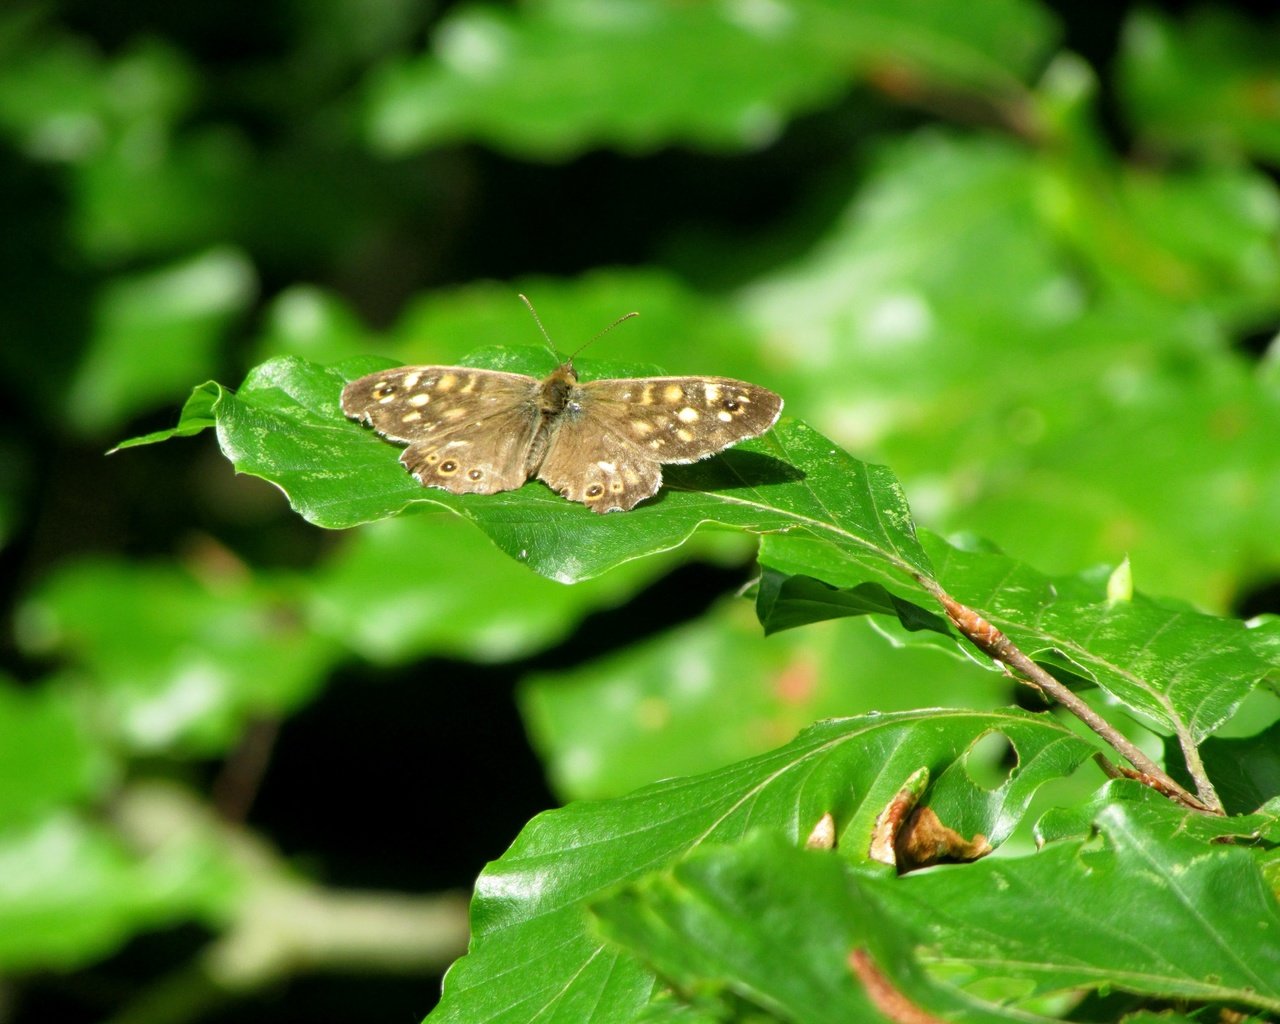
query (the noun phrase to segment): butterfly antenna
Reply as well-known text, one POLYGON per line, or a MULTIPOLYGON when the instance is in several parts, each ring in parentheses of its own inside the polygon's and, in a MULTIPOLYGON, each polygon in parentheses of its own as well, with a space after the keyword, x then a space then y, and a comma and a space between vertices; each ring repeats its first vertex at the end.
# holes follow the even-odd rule
MULTIPOLYGON (((639 316, 638 312, 634 311, 623 315, 595 335, 576 350, 566 361, 567 365, 572 365, 573 360, 581 351, 626 320, 639 316)), ((530 300, 523 293, 518 293, 518 297, 525 304, 538 326, 552 353, 558 360, 559 356, 544 326, 530 300)))
POLYGON ((544 326, 530 300, 523 293, 518 293, 519 299, 525 304, 543 336, 554 357, 559 360, 559 356, 544 326))
POLYGON ((573 360, 578 354, 595 341, 624 322, 628 320, 639 316, 639 312, 633 311, 619 317, 615 321, 599 332, 576 350, 569 358, 568 363, 572 364, 573 360))

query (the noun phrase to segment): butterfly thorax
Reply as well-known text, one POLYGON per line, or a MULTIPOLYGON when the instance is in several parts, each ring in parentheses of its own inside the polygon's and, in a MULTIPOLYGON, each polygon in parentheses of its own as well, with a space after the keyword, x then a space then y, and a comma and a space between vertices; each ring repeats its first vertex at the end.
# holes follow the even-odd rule
POLYGON ((540 383, 538 398, 539 408, 545 419, 553 418, 565 411, 570 402, 572 393, 577 386, 578 376, 571 363, 563 363, 540 383))

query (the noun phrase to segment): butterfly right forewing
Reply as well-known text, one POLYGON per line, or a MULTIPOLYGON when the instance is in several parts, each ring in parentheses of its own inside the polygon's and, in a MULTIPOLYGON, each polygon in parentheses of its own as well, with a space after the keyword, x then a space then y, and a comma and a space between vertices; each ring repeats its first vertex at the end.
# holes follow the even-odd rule
POLYGON ((540 419, 537 403, 538 380, 523 375, 477 369, 441 366, 408 366, 368 375, 351 382, 343 389, 341 405, 345 414, 368 424, 387 439, 409 444, 399 459, 421 484, 460 493, 493 493, 518 487, 528 478, 527 459, 540 419))

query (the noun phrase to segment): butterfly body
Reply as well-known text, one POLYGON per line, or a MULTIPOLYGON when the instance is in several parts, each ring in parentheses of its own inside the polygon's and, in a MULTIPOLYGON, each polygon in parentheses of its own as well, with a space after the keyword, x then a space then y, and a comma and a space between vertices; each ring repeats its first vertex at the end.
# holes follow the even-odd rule
POLYGON ((458 493, 489 494, 516 488, 535 476, 568 499, 580 502, 598 512, 630 509, 660 489, 662 463, 692 463, 769 429, 781 414, 782 398, 764 388, 723 377, 665 377, 580 381, 570 361, 542 379, 506 372, 447 366, 408 366, 368 375, 345 385, 341 404, 345 415, 368 424, 389 440, 407 444, 400 460, 420 483, 458 493))

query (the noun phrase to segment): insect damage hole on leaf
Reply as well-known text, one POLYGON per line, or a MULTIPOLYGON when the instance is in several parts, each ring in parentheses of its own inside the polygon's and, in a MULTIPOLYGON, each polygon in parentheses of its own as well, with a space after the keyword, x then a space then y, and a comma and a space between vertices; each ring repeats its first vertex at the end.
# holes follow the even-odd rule
MULTIPOLYGON (((662 465, 694 463, 771 429, 782 411, 783 399, 768 389, 736 379, 712 376, 649 377, 580 381, 571 356, 544 378, 461 366, 408 366, 367 374, 342 388, 341 409, 348 417, 369 425, 386 440, 407 445, 399 460, 420 484, 460 494, 492 494, 518 488, 534 477, 562 495, 599 513, 630 510, 662 487, 662 465)), ((635 314, 617 320, 608 330, 635 314)))
POLYGON ((1017 750, 1006 736, 996 729, 983 734, 969 747, 963 758, 965 773, 976 786, 986 791, 995 791, 1007 784, 1018 764, 1017 750))

